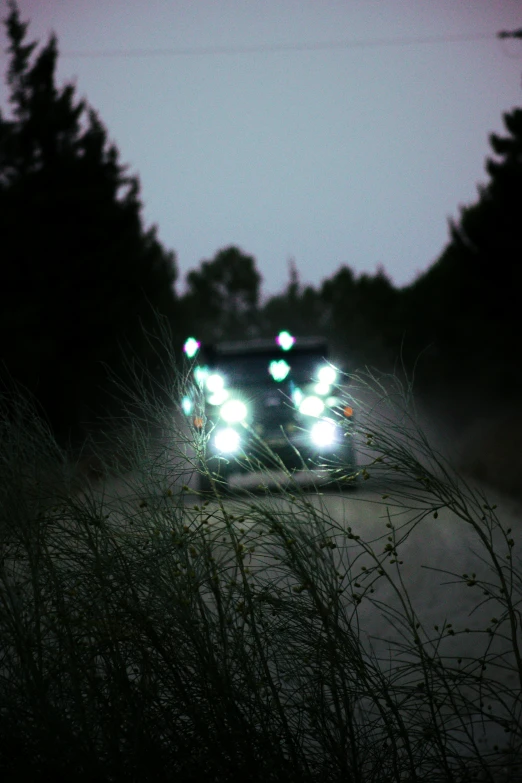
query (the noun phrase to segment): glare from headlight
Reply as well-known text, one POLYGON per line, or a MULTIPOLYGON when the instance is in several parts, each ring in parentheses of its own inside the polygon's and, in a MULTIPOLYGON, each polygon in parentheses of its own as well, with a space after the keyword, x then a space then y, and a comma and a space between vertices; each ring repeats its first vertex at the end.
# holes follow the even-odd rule
POLYGON ((337 377, 337 371, 331 366, 327 365, 320 368, 317 376, 320 383, 326 385, 332 385, 336 381, 337 377))
POLYGON ((232 428, 230 427, 218 431, 214 437, 214 444, 217 450, 223 453, 233 453, 239 450, 241 438, 238 432, 232 428))
POLYGON ((221 417, 228 423, 236 423, 245 420, 247 416, 247 407, 241 400, 231 399, 224 403, 221 408, 220 413, 221 417))
POLYGON ((303 393, 300 388, 295 388, 292 393, 292 398, 294 403, 298 408, 301 403, 304 397, 303 393))
POLYGON ((315 423, 310 432, 311 439, 314 444, 319 447, 326 447, 334 444, 337 439, 337 427, 333 422, 324 420, 315 423))
POLYGON ((206 378, 206 386, 209 392, 218 392, 224 388, 224 380, 222 376, 217 373, 213 373, 206 378))
POLYGON ((194 375, 196 380, 198 384, 203 385, 205 381, 209 374, 208 368, 201 366, 196 366, 194 370, 194 375))
POLYGON ((320 416, 323 412, 325 407, 324 403, 319 397, 313 396, 306 396, 301 402, 299 406, 299 410, 302 414, 316 417, 320 416))

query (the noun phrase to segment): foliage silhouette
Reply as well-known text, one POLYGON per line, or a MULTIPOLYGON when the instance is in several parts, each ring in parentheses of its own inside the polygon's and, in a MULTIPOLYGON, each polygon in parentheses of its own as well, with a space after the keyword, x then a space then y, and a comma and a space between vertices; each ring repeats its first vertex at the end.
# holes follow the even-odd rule
POLYGON ((494 399, 516 400, 522 388, 522 366, 516 359, 520 350, 520 311, 522 283, 522 110, 518 108, 503 116, 508 136, 490 135, 490 142, 497 159, 488 159, 485 166, 490 178, 489 184, 479 187, 479 199, 473 204, 462 208, 459 221, 450 221, 450 240, 437 262, 414 284, 404 292, 402 317, 412 356, 427 346, 431 346, 419 377, 426 385, 459 386, 466 390, 479 388, 494 399))
POLYGON ((122 365, 123 345, 131 345, 144 356, 148 350, 142 327, 152 327, 153 308, 167 316, 176 329, 176 303, 173 285, 176 277, 174 254, 165 250, 157 240, 155 227, 143 229, 138 177, 128 175, 96 112, 84 100, 77 101, 73 84, 57 87, 55 79, 58 45, 54 36, 36 53, 37 43, 26 43, 27 23, 22 23, 15 3, 10 3, 10 12, 5 22, 9 40, 10 61, 7 76, 12 111, 10 120, 0 114, 0 358, 4 374, 12 376, 35 393, 57 432, 65 437, 70 429, 79 436, 82 422, 104 409, 109 400, 101 390, 107 380, 102 361, 116 369, 122 365))
POLYGON ((183 299, 185 322, 189 329, 196 330, 199 337, 207 341, 213 341, 217 339, 237 339, 254 332, 257 318, 261 277, 257 269, 254 257, 246 254, 237 246, 229 246, 218 251, 213 259, 201 262, 199 269, 191 271, 187 277, 188 290, 183 299))
MULTIPOLYGON (((289 473, 276 490, 224 499, 217 481, 210 496, 195 496, 184 483, 194 471, 210 469, 195 458, 204 446, 199 429, 179 426, 171 412, 184 391, 181 376, 168 406, 145 387, 143 396, 164 435, 154 444, 141 420, 129 411, 124 447, 132 464, 108 481, 78 483, 73 466, 21 394, 11 427, 0 427, 0 770, 5 780, 207 781, 232 783, 242 780, 302 783, 399 783, 406 780, 422 783, 511 783, 521 778, 522 657, 519 628, 522 587, 518 535, 493 502, 465 482, 429 441, 418 419, 410 390, 391 378, 359 378, 364 425, 357 436, 361 459, 362 498, 346 497, 331 505, 321 492, 305 492, 289 473), (451 526, 463 544, 446 553, 443 573, 437 573, 433 542, 451 526), (428 589, 416 591, 411 578, 424 565, 437 575, 428 589)), ((0 395, 0 420, 6 400, 0 395)))

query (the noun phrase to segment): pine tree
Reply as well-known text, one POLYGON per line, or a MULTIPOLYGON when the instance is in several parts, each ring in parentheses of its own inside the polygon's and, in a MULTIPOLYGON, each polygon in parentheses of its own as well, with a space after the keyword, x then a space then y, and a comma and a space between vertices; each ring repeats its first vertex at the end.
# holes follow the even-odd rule
POLYGON ((0 359, 8 373, 34 391, 58 430, 77 424, 92 409, 100 410, 100 388, 107 385, 103 361, 116 373, 122 370, 126 350, 134 350, 143 358, 147 352, 142 327, 153 327, 153 307, 175 322, 176 310, 174 283, 176 275, 174 254, 163 249, 156 237, 156 228, 143 229, 138 177, 129 176, 97 113, 83 101, 77 101, 72 83, 59 88, 54 80, 59 47, 54 36, 36 53, 37 43, 26 43, 27 23, 22 23, 16 6, 12 1, 6 22, 10 60, 6 81, 10 90, 11 119, 0 114, 0 359))
POLYGON ((288 330, 296 335, 303 336, 328 336, 325 332, 325 311, 319 292, 311 285, 302 285, 298 268, 294 258, 290 258, 288 262, 288 282, 283 292, 270 297, 264 304, 261 314, 261 318, 263 333, 266 337, 273 337, 282 330, 288 330))
POLYGON ((256 267, 255 258, 245 253, 237 246, 229 246, 218 251, 213 259, 202 261, 199 268, 190 272, 187 276, 188 291, 183 299, 186 321, 202 340, 210 342, 223 339, 238 339, 254 335, 258 317, 259 292, 261 277, 256 267))
POLYGON ((450 221, 450 239, 440 258, 427 273, 406 291, 404 297, 406 340, 414 354, 425 349, 426 379, 429 384, 435 381, 449 387, 465 386, 481 390, 476 399, 489 395, 516 397, 522 389, 522 366, 520 362, 520 311, 522 304, 522 109, 518 108, 502 117, 509 136, 490 135, 490 142, 496 158, 487 159, 486 169, 490 177, 488 184, 479 187, 479 196, 475 203, 461 209, 459 221, 450 221))

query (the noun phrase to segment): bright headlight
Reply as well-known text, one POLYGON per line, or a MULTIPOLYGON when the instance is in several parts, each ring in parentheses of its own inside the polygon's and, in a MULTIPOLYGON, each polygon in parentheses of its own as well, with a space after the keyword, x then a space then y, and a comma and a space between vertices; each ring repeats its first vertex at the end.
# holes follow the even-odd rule
POLYGON ((329 394, 330 390, 330 385, 322 382, 318 382, 315 386, 314 389, 316 393, 321 395, 325 395, 329 394))
POLYGON ((332 445, 337 439, 337 427, 333 422, 327 421, 319 421, 314 424, 310 432, 311 439, 316 446, 321 447, 326 447, 332 445))
POLYGON ((317 376, 320 383, 326 386, 332 385, 336 381, 337 377, 337 371, 331 366, 327 365, 320 368, 317 376))
POLYGON ((239 433, 232 428, 230 427, 218 431, 214 437, 214 444, 217 450, 223 453, 233 453, 238 451, 240 446, 240 441, 241 441, 239 433))
POLYGON ((241 400, 231 399, 224 403, 221 408, 220 413, 221 417, 228 423, 236 423, 244 420, 247 416, 247 407, 241 400))
POLYGON ((299 410, 302 414, 316 417, 320 416, 323 412, 325 407, 324 403, 319 397, 313 396, 305 396, 299 405, 299 410))
POLYGON ((208 398, 209 404, 217 406, 218 405, 222 405, 227 399, 230 393, 226 389, 222 388, 212 393, 208 398))
POLYGON ((206 379, 206 386, 209 392, 218 392, 224 388, 224 378, 217 373, 211 373, 206 379))

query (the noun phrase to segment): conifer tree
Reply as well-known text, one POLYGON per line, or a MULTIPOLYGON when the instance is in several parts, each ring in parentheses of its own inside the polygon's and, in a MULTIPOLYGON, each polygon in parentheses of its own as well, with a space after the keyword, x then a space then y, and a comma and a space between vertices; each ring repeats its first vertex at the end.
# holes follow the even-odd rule
POLYGON ((522 366, 520 362, 520 312, 522 304, 522 109, 517 108, 503 116, 508 136, 490 134, 490 143, 496 157, 487 160, 486 169, 490 178, 487 184, 479 187, 478 200, 473 204, 462 208, 459 220, 450 222, 450 239, 441 256, 428 272, 406 291, 404 297, 404 317, 406 340, 414 354, 426 348, 426 372, 430 384, 434 378, 446 385, 462 385, 481 390, 481 397, 489 392, 515 398, 522 390, 522 366))
POLYGON ((187 276, 188 290, 183 300, 186 323, 205 341, 211 342, 223 339, 240 339, 254 334, 258 317, 259 292, 261 277, 256 267, 255 258, 245 253, 237 246, 229 246, 218 251, 212 259, 202 261, 199 268, 190 272, 187 276))
POLYGON ((117 374, 123 367, 126 351, 135 351, 144 359, 147 351, 142 327, 153 328, 153 308, 164 314, 175 329, 176 307, 174 285, 176 274, 174 253, 165 251, 156 237, 156 228, 143 229, 138 177, 129 175, 96 112, 84 100, 77 100, 73 84, 57 87, 55 76, 58 48, 54 34, 39 51, 36 42, 26 43, 27 23, 23 23, 13 1, 5 23, 8 35, 10 60, 7 77, 11 110, 9 119, 0 113, 0 358, 4 371, 34 391, 57 430, 65 430, 100 408, 101 390, 106 384, 105 362, 117 374))

